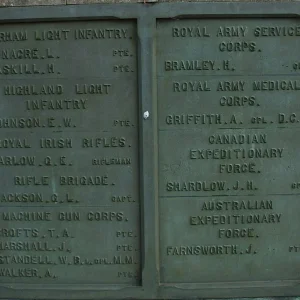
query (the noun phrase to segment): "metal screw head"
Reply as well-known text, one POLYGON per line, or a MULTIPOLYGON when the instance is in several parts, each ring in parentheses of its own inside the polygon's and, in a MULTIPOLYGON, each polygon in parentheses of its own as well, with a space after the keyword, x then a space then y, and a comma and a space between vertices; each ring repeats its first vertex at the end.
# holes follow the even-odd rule
POLYGON ((149 111, 145 111, 143 115, 143 117, 145 120, 149 118, 150 114, 149 115, 149 111))

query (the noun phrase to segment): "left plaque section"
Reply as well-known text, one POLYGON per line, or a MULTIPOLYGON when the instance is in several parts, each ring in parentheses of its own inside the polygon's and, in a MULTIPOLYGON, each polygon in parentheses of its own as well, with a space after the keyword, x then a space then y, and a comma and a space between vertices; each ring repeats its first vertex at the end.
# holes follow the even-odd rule
POLYGON ((0 174, 1 178, 0 199, 0 284, 96 284, 134 286, 140 285, 140 225, 138 139, 138 122, 136 24, 133 20, 35 23, 0 25, 0 174))

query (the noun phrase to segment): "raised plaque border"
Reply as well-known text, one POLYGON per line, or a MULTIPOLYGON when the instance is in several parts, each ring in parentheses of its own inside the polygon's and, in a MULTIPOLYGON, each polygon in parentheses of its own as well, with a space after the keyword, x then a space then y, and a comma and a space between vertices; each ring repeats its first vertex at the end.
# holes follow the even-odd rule
POLYGON ((157 135, 157 105, 156 82, 156 25, 157 19, 214 18, 236 17, 251 18, 266 18, 270 17, 287 18, 300 18, 300 3, 294 2, 210 2, 191 3, 104 4, 28 7, 6 7, 0 9, 0 23, 4 24, 13 23, 57 21, 63 21, 117 19, 133 19, 137 21, 138 42, 137 40, 138 62, 139 116, 140 188, 141 210, 141 286, 133 287, 122 287, 115 285, 102 285, 42 284, 0 284, 0 299, 125 299, 170 299, 256 297, 291 296, 300 295, 300 275, 298 280, 248 282, 240 283, 219 283, 160 284, 159 275, 158 205, 158 158, 157 135), (144 118, 143 115, 148 110, 150 114, 149 118, 144 118))

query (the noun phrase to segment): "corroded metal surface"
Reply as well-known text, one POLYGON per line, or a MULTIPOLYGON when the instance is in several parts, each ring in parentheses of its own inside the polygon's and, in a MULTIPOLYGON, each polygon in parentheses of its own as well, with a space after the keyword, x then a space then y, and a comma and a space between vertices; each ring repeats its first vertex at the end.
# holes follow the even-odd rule
POLYGON ((0 191, 0 299, 181 299, 292 296, 299 295, 299 200, 299 107, 298 103, 300 64, 298 55, 300 30, 298 3, 183 3, 39 6, 0 9, 1 28, 0 33, 0 169, 2 185, 0 191))

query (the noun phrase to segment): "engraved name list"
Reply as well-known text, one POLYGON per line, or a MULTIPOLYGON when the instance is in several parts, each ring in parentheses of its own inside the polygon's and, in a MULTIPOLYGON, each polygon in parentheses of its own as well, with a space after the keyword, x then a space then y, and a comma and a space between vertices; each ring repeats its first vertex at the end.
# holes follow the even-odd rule
POLYGON ((0 126, 0 169, 2 181, 0 196, 0 283, 101 284, 140 285, 140 229, 138 175, 138 149, 136 24, 132 21, 107 21, 100 21, 1 25, 0 40, 0 87, 1 103, 0 126))

